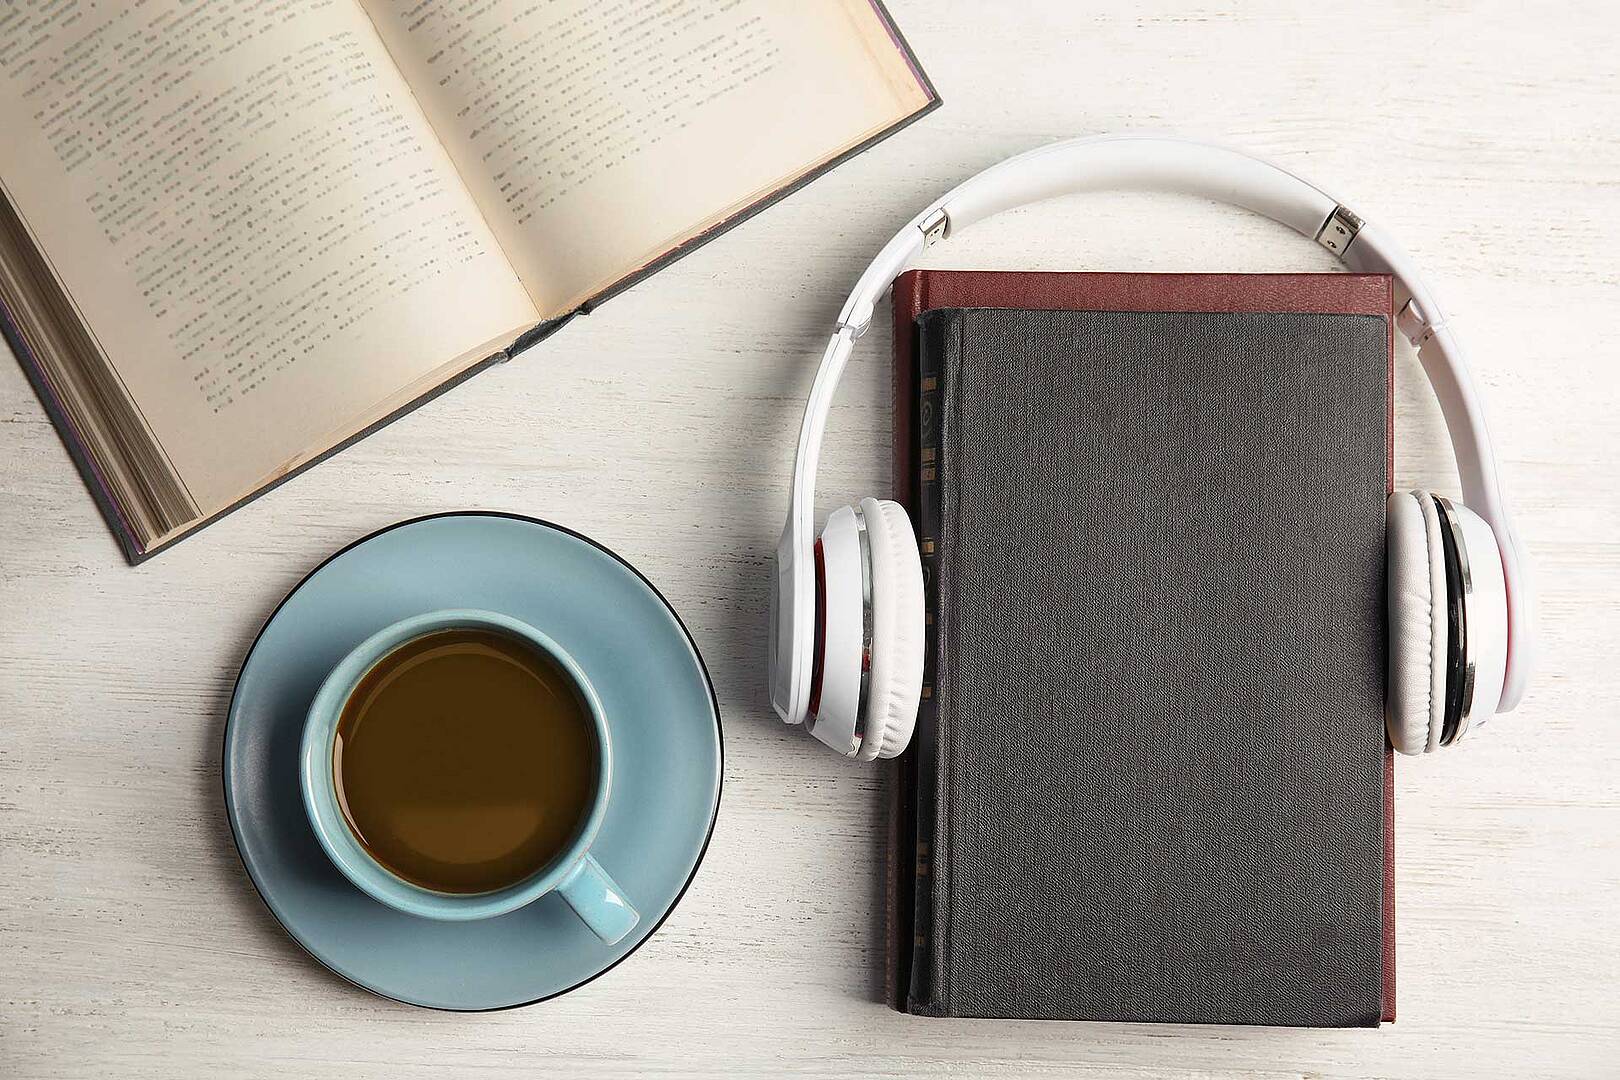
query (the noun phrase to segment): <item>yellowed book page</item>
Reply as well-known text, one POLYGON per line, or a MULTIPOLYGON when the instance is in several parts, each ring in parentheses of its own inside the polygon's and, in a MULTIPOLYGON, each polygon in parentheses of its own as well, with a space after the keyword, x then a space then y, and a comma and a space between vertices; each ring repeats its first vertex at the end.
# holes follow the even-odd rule
POLYGON ((537 314, 363 11, 351 0, 150 0, 138 5, 68 2, 0 6, 0 181, 203 516, 235 500, 319 447, 314 444, 471 348, 533 322, 537 314))
POLYGON ((559 315, 691 237, 920 108, 928 98, 867 0, 658 0, 445 0, 361 0, 542 314, 559 315))

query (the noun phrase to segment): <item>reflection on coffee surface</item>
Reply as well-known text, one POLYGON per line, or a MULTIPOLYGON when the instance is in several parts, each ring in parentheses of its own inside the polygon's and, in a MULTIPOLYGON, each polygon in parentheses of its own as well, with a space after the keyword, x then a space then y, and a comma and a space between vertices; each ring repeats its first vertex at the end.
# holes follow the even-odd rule
POLYGON ((356 687, 343 708, 334 744, 333 769, 339 804, 353 833, 367 853, 400 878, 433 891, 460 894, 487 892, 515 884, 543 868, 569 844, 582 824, 598 782, 598 746, 594 724, 575 683, 555 660, 526 643, 492 630, 467 628, 435 632, 404 643, 378 661, 356 687))

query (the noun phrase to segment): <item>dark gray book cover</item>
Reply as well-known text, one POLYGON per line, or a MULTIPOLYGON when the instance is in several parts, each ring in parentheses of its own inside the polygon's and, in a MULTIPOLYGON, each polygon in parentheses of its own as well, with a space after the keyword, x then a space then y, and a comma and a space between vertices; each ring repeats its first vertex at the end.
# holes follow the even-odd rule
POLYGON ((907 1008, 932 1015, 1291 1025, 1377 1025, 1382 1007, 1383 795, 1383 506, 1386 484, 1388 321, 1370 315, 941 309, 918 318, 920 530, 929 600, 929 657, 917 747, 915 919, 907 1008))

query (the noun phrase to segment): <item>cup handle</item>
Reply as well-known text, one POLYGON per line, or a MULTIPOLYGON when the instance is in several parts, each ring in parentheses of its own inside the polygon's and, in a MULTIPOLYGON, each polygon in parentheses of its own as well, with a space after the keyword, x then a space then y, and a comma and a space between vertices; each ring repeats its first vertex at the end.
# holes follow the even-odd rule
POLYGON ((574 911, 603 942, 613 945, 624 938, 640 921, 640 915, 625 897, 622 890, 593 857, 587 852, 557 889, 574 911))

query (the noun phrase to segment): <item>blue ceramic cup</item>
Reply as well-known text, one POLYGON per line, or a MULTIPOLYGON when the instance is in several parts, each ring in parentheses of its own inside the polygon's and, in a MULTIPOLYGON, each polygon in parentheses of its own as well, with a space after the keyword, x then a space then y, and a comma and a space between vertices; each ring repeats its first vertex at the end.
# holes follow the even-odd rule
POLYGON ((300 779, 306 812, 321 847, 346 877, 374 899, 409 914, 443 920, 486 919, 512 911, 556 891, 599 938, 610 945, 628 935, 640 918, 617 884, 589 852, 606 812, 612 777, 612 749, 607 719, 596 693, 574 660, 549 637, 523 622, 494 612, 473 610, 442 610, 406 618, 377 632, 353 649, 326 677, 309 707, 300 754, 300 779), (568 845, 546 865, 528 878, 498 890, 477 894, 450 894, 429 890, 396 876, 363 849, 340 809, 333 769, 334 740, 341 713, 353 690, 378 661, 406 642, 436 631, 468 628, 489 630, 511 636, 554 660, 572 678, 589 713, 597 739, 597 785, 581 825, 568 845))

